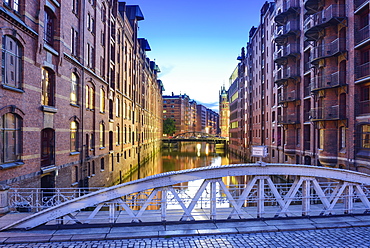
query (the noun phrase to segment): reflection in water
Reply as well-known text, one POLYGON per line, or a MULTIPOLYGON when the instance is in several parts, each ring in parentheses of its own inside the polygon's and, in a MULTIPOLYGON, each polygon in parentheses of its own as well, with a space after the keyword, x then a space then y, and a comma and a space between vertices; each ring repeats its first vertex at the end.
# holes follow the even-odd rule
POLYGON ((144 164, 143 164, 137 169, 141 172, 138 174, 137 170, 133 171, 132 175, 125 180, 129 181, 138 179, 138 175, 142 178, 153 175, 165 172, 176 171, 188 169, 192 169, 207 166, 215 166, 242 163, 240 159, 232 155, 227 153, 222 149, 216 149, 215 144, 210 144, 203 142, 198 143, 188 142, 179 143, 178 148, 165 148, 144 164))
MULTIPOLYGON (((216 149, 216 145, 203 142, 198 143, 184 142, 179 144, 177 148, 165 148, 159 153, 144 164, 143 164, 128 177, 126 178, 126 182, 138 179, 138 174, 142 178, 149 176, 166 172, 175 171, 198 168, 208 166, 218 166, 232 164, 243 163, 239 158, 227 153, 222 149, 216 149), (141 173, 137 173, 139 169, 141 173)), ((179 195, 184 194, 192 199, 200 185, 203 183, 203 180, 195 180, 197 181, 184 182, 174 186, 179 195)), ((247 181, 247 177, 226 177, 222 179, 226 185, 238 185, 243 184, 247 181)), ((134 199, 130 199, 134 202, 139 201, 146 195, 145 191, 140 193, 133 195, 134 199)), ((160 207, 154 202, 157 201, 153 199, 153 204, 147 208, 150 209, 157 209, 160 207)), ((200 204, 206 204, 199 207, 207 207, 207 201, 199 200, 200 204)), ((176 203, 174 206, 168 206, 168 208, 180 208, 176 203)), ((172 196, 168 195, 168 202, 172 196)), ((158 198, 155 199, 160 199, 160 193, 158 193, 158 198)), ((220 192, 218 186, 217 187, 217 192, 220 192)), ((224 195, 220 195, 217 197, 221 197, 224 195)))

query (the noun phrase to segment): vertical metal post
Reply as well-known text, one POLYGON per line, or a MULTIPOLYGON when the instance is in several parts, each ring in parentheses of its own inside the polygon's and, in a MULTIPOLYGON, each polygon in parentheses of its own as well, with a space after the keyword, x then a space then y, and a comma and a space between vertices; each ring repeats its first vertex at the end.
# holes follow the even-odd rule
POLYGON ((257 186, 257 218, 261 218, 263 217, 264 209, 264 180, 266 179, 258 179, 257 186))
POLYGON ((311 198, 310 191, 310 183, 311 183, 310 179, 307 179, 305 178, 302 185, 302 216, 308 216, 310 211, 310 196, 311 198))
POLYGON ((161 197, 161 221, 164 222, 166 221, 166 216, 167 200, 167 191, 168 193, 167 187, 166 187, 162 189, 161 194, 162 194, 161 197))
POLYGON ((214 180, 213 179, 210 183, 210 195, 210 218, 211 220, 215 220, 216 218, 216 192, 216 181, 214 180))
POLYGON ((114 223, 115 217, 115 203, 109 203, 109 223, 114 223))
POLYGON ((353 203, 354 191, 353 184, 348 184, 344 192, 344 207, 345 205, 344 213, 347 214, 351 214, 353 211, 353 203))

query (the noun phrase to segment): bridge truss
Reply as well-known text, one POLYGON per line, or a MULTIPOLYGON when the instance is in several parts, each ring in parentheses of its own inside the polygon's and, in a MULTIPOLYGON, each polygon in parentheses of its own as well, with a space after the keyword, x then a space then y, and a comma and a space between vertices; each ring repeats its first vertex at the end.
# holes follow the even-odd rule
POLYGON ((34 191, 26 193, 23 189, 12 190, 10 197, 10 205, 14 207, 22 203, 30 207, 35 213, 2 229, 21 228, 30 229, 43 224, 76 224, 150 222, 181 221, 235 219, 244 219, 274 217, 307 216, 366 213, 370 210, 370 175, 347 170, 301 165, 279 164, 237 164, 239 165, 216 166, 164 173, 88 193, 78 195, 72 191, 65 193, 61 190, 46 198, 47 205, 42 203, 42 196, 37 196, 34 191))

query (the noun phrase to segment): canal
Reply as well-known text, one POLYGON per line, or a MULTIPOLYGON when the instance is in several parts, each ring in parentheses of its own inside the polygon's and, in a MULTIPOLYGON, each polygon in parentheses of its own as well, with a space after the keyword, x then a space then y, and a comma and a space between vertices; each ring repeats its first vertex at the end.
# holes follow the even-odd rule
POLYGON ((207 166, 215 166, 232 164, 245 163, 240 158, 228 153, 223 149, 216 148, 214 144, 209 144, 205 142, 180 142, 178 147, 164 148, 158 153, 154 157, 150 158, 147 162, 142 164, 127 177, 125 178, 125 182, 130 181, 165 172, 176 171, 197 168, 207 166))

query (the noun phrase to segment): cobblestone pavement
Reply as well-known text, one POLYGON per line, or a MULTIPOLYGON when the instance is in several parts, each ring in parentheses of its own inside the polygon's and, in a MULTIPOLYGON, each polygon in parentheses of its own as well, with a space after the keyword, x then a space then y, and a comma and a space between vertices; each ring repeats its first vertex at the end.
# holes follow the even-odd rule
POLYGON ((338 247, 370 247, 370 227, 356 227, 354 228, 324 229, 318 230, 299 231, 271 232, 248 234, 240 234, 197 236, 179 237, 157 238, 133 239, 112 240, 92 241, 58 242, 40 243, 6 244, 0 245, 0 248, 108 248, 129 247, 133 248, 154 247, 174 247, 178 248, 199 247, 219 247, 223 248, 246 247, 338 247))

